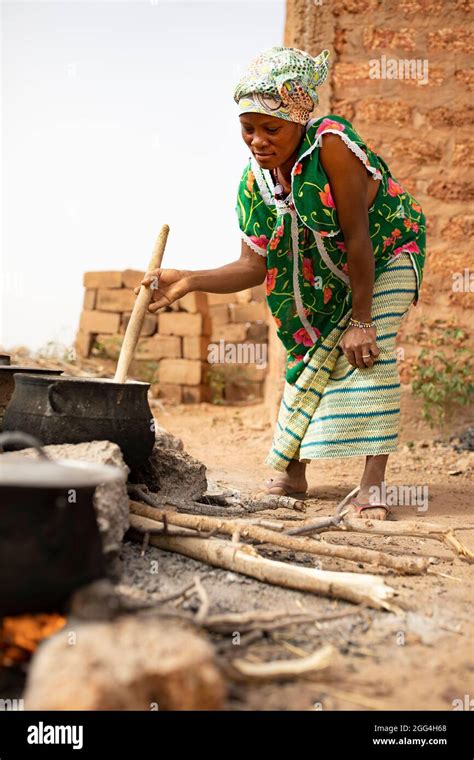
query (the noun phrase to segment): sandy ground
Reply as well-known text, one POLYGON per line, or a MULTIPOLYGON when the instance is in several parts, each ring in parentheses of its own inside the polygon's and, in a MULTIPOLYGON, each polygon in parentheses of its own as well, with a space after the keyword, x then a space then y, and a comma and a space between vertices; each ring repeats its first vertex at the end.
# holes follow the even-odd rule
MULTIPOLYGON (((296 554, 269 547, 258 547, 263 556, 329 570, 378 573, 407 600, 408 610, 399 616, 309 594, 285 590, 150 547, 142 558, 139 545, 127 542, 123 545, 124 575, 120 588, 125 595, 150 600, 176 591, 190 584, 196 574, 201 578, 211 603, 210 613, 255 610, 326 613, 344 612, 348 615, 335 622, 301 625, 266 634, 252 643, 236 645, 231 637, 211 637, 218 653, 226 663, 238 656, 252 661, 298 658, 329 642, 337 648, 337 657, 328 671, 316 678, 259 684, 230 681, 226 710, 382 710, 453 710, 453 704, 468 704, 474 696, 472 585, 474 567, 455 557, 441 542, 404 537, 391 539, 351 534, 325 533, 326 540, 410 555, 434 557, 433 574, 422 576, 399 576, 388 570, 300 553, 296 554), (150 572, 151 562, 158 560, 159 573, 150 572)), ((182 439, 186 451, 206 465, 209 485, 239 489, 243 495, 257 491, 273 471, 263 464, 274 430, 263 405, 234 407, 202 404, 158 407, 154 412, 159 424, 182 439)), ((392 519, 413 519, 436 522, 453 527, 471 525, 474 452, 456 451, 446 431, 442 443, 419 418, 419 409, 406 391, 402 405, 402 442, 399 452, 391 457, 386 477, 389 484, 429 486, 429 510, 421 512, 410 506, 395 507, 392 519)), ((364 462, 360 458, 312 461, 307 470, 311 499, 307 501, 305 518, 332 515, 339 501, 357 484, 364 462)), ((474 420, 464 411, 449 419, 450 433, 463 429, 474 420)), ((458 537, 474 551, 474 529, 458 531, 458 537)), ((195 597, 181 605, 189 610, 198 609, 195 597)), ((275 520, 279 512, 258 513, 275 520)))
MULTIPOLYGON (((332 622, 297 626, 265 635, 248 646, 234 645, 231 638, 214 637, 214 643, 227 660, 237 656, 256 661, 301 657, 330 641, 338 651, 334 664, 322 677, 264 684, 230 683, 226 709, 237 710, 364 710, 453 710, 453 700, 466 700, 465 695, 473 695, 473 647, 472 582, 474 567, 454 557, 447 547, 436 541, 405 537, 395 538, 327 533, 328 540, 412 555, 434 557, 433 574, 421 576, 399 576, 388 570, 323 558, 322 569, 378 573, 408 601, 408 609, 402 615, 359 608, 355 605, 268 585, 151 547, 141 559, 138 544, 125 543, 123 556, 127 570, 121 589, 157 598, 183 587, 198 573, 211 600, 211 612, 282 609, 293 612, 310 611, 322 614, 345 610, 348 616, 332 622), (158 560, 159 573, 151 577, 148 568, 152 559, 158 560)), ((162 426, 183 440, 186 451, 207 465, 208 480, 215 486, 237 488, 245 495, 255 491, 273 471, 262 464, 273 435, 262 406, 224 407, 204 404, 195 406, 164 407, 155 414, 162 426)), ((416 519, 456 526, 473 524, 471 514, 474 452, 457 452, 450 443, 421 440, 400 445, 400 451, 390 459, 387 483, 429 486, 429 507, 424 513, 411 506, 395 507, 393 519, 416 519)), ((338 502, 356 485, 363 461, 358 459, 312 461, 307 470, 311 498, 306 504, 306 517, 332 515, 338 502)), ((264 556, 317 567, 319 557, 260 547, 264 556)), ((458 536, 472 550, 474 546, 474 529, 459 531, 458 536)), ((183 604, 192 610, 195 599, 183 604)))

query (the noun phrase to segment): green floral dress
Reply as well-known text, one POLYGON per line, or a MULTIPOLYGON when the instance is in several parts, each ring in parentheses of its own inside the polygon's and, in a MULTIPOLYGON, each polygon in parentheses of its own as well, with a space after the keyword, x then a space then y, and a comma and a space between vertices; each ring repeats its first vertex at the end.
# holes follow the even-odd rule
POLYGON ((392 175, 388 166, 360 137, 349 121, 339 116, 331 114, 309 122, 292 171, 292 192, 283 200, 276 200, 271 172, 261 168, 252 156, 240 180, 236 209, 242 237, 253 251, 267 258, 266 292, 268 304, 276 324, 278 336, 287 350, 286 380, 294 384, 323 340, 351 309, 351 293, 347 267, 346 248, 328 178, 318 157, 323 134, 336 133, 362 162, 373 178, 382 180, 375 201, 368 211, 370 233, 375 260, 375 276, 376 280, 395 257, 408 252, 415 271, 417 285, 416 302, 422 279, 425 256, 425 217, 419 203, 392 175))

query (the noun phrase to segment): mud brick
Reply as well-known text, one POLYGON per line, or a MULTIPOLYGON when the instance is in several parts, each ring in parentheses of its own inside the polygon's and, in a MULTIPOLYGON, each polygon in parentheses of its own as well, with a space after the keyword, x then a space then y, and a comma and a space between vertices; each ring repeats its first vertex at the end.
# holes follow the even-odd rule
POLYGON ((133 289, 138 286, 139 286, 144 276, 145 272, 138 270, 131 269, 127 269, 122 272, 122 284, 124 288, 133 289))
POLYGON ((472 240, 474 236, 474 215, 459 215, 449 218, 441 230, 441 235, 444 240, 472 240))
POLYGON ((138 360, 160 360, 164 358, 180 358, 182 354, 181 343, 181 338, 177 336, 161 335, 150 338, 141 338, 138 343, 136 348, 135 355, 138 360))
POLYGON ((247 325, 244 323, 227 323, 229 324, 215 326, 212 331, 210 340, 213 342, 217 342, 222 339, 228 342, 240 343, 246 339, 247 331, 247 325))
POLYGON ((264 322, 259 321, 250 324, 247 330, 246 339, 250 341, 261 342, 266 342, 268 333, 268 325, 264 322))
POLYGON ((208 313, 208 301, 206 293, 198 291, 193 291, 186 294, 178 300, 179 307, 183 310, 190 313, 195 313, 199 312, 204 313, 208 313))
POLYGON ((182 385, 182 403, 188 404, 206 402, 210 402, 211 398, 211 392, 208 385, 200 384, 202 385, 192 386, 182 385))
POLYGON ((171 404, 178 404, 182 403, 182 385, 165 383, 153 383, 150 390, 152 398, 156 398, 171 404))
POLYGON ((440 180, 435 180, 431 182, 427 189, 427 194, 441 201, 470 201, 474 200, 474 182, 468 182, 445 179, 440 180))
POLYGON ((111 334, 119 332, 120 322, 120 315, 118 314, 108 312, 91 310, 84 310, 81 315, 79 328, 81 332, 98 333, 104 333, 111 334))
POLYGON ((452 161, 453 165, 470 166, 474 165, 474 140, 465 139, 465 140, 458 142, 458 141, 454 143, 452 161))
POLYGON ((80 357, 87 358, 90 354, 91 344, 92 346, 93 335, 85 332, 79 331, 76 336, 74 347, 75 347, 76 352, 80 357))
POLYGON ((222 305, 226 305, 231 303, 235 303, 237 299, 237 293, 207 293, 209 307, 213 306, 222 305))
POLYGON ((123 289, 99 289, 97 295, 97 309, 99 310, 119 313, 132 310, 136 299, 135 293, 131 290, 121 288, 123 289))
POLYGON ((185 385, 199 385, 205 381, 207 377, 208 367, 207 363, 199 360, 165 358, 161 360, 155 377, 161 383, 169 383, 185 385))
POLYGON ((212 331, 212 320, 209 314, 203 314, 202 317, 202 324, 201 335, 204 336, 209 337, 212 331))
POLYGON ((230 305, 223 304, 216 305, 210 306, 209 310, 209 314, 212 321, 212 330, 217 326, 226 324, 230 322, 230 315, 229 311, 230 305))
POLYGON ((158 329, 160 334, 169 335, 192 336, 197 336, 202 334, 203 320, 203 315, 199 313, 192 314, 185 312, 160 312, 158 316, 158 329))
POLYGON ((264 303, 258 302, 243 304, 230 304, 229 309, 232 322, 252 322, 266 319, 266 308, 264 303))
POLYGON ((236 294, 235 302, 240 303, 247 303, 251 301, 252 299, 252 289, 250 288, 245 290, 239 291, 236 294))
POLYGON ((362 40, 364 48, 368 50, 382 49, 383 51, 387 50, 406 50, 411 51, 416 49, 416 43, 415 38, 416 30, 405 28, 399 31, 382 27, 377 27, 369 26, 362 34, 362 40))
POLYGON ((85 288, 122 288, 122 273, 118 271, 99 271, 97 272, 87 272, 84 274, 83 283, 85 288))
POLYGON ((389 122, 394 126, 405 126, 410 120, 413 106, 405 101, 393 99, 389 100, 383 100, 379 98, 362 98, 358 100, 357 109, 357 119, 364 122, 382 123, 389 122))
POLYGON ((91 310, 95 309, 97 296, 97 289, 85 289, 84 293, 83 306, 83 310, 91 310))
POLYGON ((108 358, 115 360, 117 360, 120 353, 121 346, 123 341, 123 335, 118 335, 98 334, 95 336, 94 347, 94 354, 104 355, 108 358))
MULTIPOLYGON (((142 329, 140 335, 143 337, 149 337, 155 334, 157 330, 157 316, 147 313, 144 319, 142 329)), ((122 314, 121 323, 121 332, 125 333, 130 319, 131 312, 122 314)))
POLYGON ((194 359, 207 360, 208 352, 209 338, 204 336, 185 336, 183 339, 183 347, 182 354, 183 358, 194 359))
POLYGON ((266 301, 266 291, 265 284, 262 283, 261 285, 255 286, 251 288, 251 301, 266 301))
POLYGON ((259 399, 263 397, 263 387, 262 383, 251 382, 247 383, 227 383, 224 391, 225 401, 231 403, 245 401, 254 401, 255 399, 259 399))

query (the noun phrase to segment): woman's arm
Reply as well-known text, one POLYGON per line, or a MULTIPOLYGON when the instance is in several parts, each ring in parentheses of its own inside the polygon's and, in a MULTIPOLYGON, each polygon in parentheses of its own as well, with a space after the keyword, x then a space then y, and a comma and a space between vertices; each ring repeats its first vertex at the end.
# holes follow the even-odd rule
POLYGON ((266 274, 266 258, 255 252, 242 240, 240 259, 215 269, 194 270, 158 269, 146 273, 141 284, 150 285, 153 291, 153 300, 148 310, 154 313, 159 309, 170 304, 187 293, 193 291, 201 291, 213 293, 234 293, 260 284, 264 281, 266 274))
MULTIPOLYGON (((367 171, 362 163, 336 134, 323 135, 320 157, 324 169, 328 177, 346 247, 349 278, 352 292, 352 317, 359 321, 370 322, 374 284, 375 261, 370 237, 367 204, 367 171)), ((375 358, 380 352, 376 344, 375 328, 364 329, 351 327, 345 333, 340 344, 349 362, 354 366, 364 368, 373 364, 373 358, 361 358, 370 354, 375 358)))
POLYGON ((190 290, 217 293, 232 293, 261 284, 266 276, 266 258, 256 253, 242 240, 241 245, 241 254, 240 259, 215 269, 189 271, 187 275, 190 290))

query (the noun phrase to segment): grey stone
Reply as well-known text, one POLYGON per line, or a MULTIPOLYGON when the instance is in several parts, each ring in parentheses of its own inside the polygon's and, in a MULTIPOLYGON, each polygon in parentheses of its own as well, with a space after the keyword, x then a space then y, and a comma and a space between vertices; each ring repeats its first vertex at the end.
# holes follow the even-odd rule
POLYGON ((201 462, 184 451, 160 446, 156 443, 154 449, 146 464, 134 472, 134 482, 143 483, 153 492, 158 492, 160 496, 186 500, 200 500, 207 490, 206 466, 201 462))
POLYGON ((176 449, 176 450, 184 451, 184 445, 182 439, 179 438, 170 433, 164 428, 158 424, 155 419, 155 441, 158 446, 162 448, 176 449))

